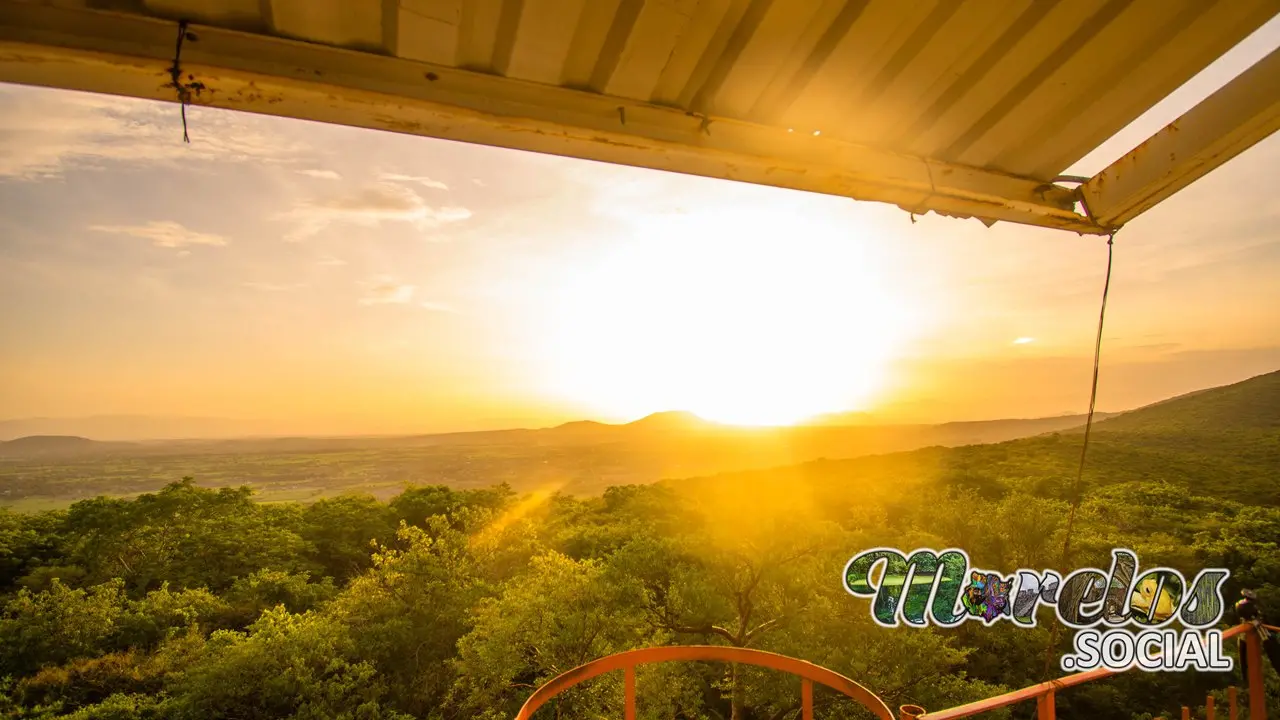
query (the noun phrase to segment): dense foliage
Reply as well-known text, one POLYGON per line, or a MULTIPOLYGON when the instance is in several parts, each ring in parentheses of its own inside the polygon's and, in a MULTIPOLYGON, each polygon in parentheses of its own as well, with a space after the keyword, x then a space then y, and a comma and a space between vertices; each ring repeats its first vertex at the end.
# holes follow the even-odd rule
MULTIPOLYGON (((844 592, 839 575, 848 558, 867 547, 961 547, 987 569, 1058 568, 1079 436, 1066 434, 956 449, 936 449, 609 490, 586 499, 547 492, 519 495, 502 485, 478 491, 412 486, 387 503, 355 494, 304 504, 257 504, 247 489, 206 489, 188 479, 134 499, 97 498, 38 515, 0 511, 0 717, 100 719, 510 718, 535 686, 576 665, 623 649, 664 644, 718 643, 761 648, 809 660, 855 678, 894 706, 910 702, 935 710, 1045 679, 1047 662, 1057 660, 1047 619, 1036 629, 968 624, 954 630, 884 629, 871 623, 867 602, 844 592)), ((1258 588, 1264 605, 1280 609, 1277 404, 1256 404, 1248 393, 1252 413, 1229 422, 1159 423, 1129 416, 1100 424, 1074 537, 1073 566, 1106 566, 1111 547, 1134 548, 1144 567, 1171 566, 1190 574, 1202 567, 1230 567, 1229 600, 1243 587, 1258 588)), ((796 718, 799 699, 794 680, 754 669, 701 664, 643 667, 638 682, 642 718, 796 718)), ((1240 677, 1134 673, 1059 694, 1061 717, 1141 719, 1200 705, 1240 677)), ((568 692, 549 713, 559 718, 620 717, 621 680, 606 676, 568 692)), ((857 717, 851 704, 821 693, 816 700, 824 717, 857 717)), ((1273 703, 1280 708, 1280 684, 1268 668, 1273 703)), ((1177 401, 1151 410, 1176 415, 1177 401)))

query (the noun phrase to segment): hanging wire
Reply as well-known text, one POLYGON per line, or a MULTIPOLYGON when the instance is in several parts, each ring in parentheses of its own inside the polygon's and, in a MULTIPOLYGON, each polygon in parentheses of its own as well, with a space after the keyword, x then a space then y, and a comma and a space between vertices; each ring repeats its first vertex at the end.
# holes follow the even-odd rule
MULTIPOLYGON (((1071 541, 1077 514, 1081 499, 1081 492, 1096 405, 1099 378, 1100 358, 1107 303, 1112 272, 1115 230, 1108 235, 1107 246, 1107 263, 1095 343, 1090 399, 1077 473, 1072 489, 1070 508, 1066 527, 1060 566, 1065 569, 1071 565, 1071 541)), ((1060 625, 1054 622, 1049 644, 1046 649, 1044 676, 1048 676, 1051 666, 1052 653, 1057 646, 1060 635, 1060 625)))
POLYGON ((1081 489, 1095 410, 1099 377, 1100 357, 1107 301, 1112 271, 1114 239, 1114 232, 1109 235, 1107 243, 1107 264, 1095 345, 1090 399, 1078 469, 1072 492, 1071 506, 1067 523, 1062 556, 1062 567, 1069 567, 1071 558, 1071 540, 1080 499, 1081 489))
POLYGON ((182 80, 181 57, 184 39, 196 40, 195 35, 188 33, 188 23, 185 19, 179 22, 173 63, 169 70, 171 81, 169 86, 175 88, 181 107, 181 113, 183 128, 183 142, 190 144, 190 139, 188 133, 186 110, 187 105, 191 102, 193 92, 198 94, 205 87, 202 83, 189 76, 189 82, 185 83, 182 80))

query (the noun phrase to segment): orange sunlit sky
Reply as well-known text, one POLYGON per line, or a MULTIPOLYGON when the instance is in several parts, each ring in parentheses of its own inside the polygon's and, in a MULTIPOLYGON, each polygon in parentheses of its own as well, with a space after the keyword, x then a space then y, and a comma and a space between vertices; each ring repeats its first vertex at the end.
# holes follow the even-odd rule
MULTIPOLYGON (((670 408, 733 423, 790 423, 826 413, 864 411, 887 423, 1057 415, 1086 409, 1106 240, 1020 226, 908 215, 892 206, 456 143, 199 108, 189 108, 192 143, 184 146, 176 106, 15 86, 0 88, 0 419, 106 416, 216 419, 223 434, 373 434, 545 425, 585 418, 620 422, 670 408)), ((1119 410, 1280 368, 1280 202, 1275 194, 1280 136, 1274 136, 1136 221, 1119 233, 1098 407, 1119 410)), ((1094 173, 1280 44, 1280 23, 1274 21, 1069 172, 1094 173)))

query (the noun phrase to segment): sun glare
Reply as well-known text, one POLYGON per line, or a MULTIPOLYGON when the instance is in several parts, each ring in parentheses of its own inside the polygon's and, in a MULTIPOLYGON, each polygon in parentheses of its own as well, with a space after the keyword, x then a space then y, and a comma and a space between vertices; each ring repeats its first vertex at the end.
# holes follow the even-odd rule
POLYGON ((580 270, 563 290, 554 332, 554 383, 559 394, 615 418, 634 418, 659 410, 686 410, 712 421, 744 425, 787 425, 821 414, 861 408, 882 388, 887 366, 912 328, 910 304, 893 292, 893 277, 875 249, 880 240, 865 228, 818 214, 737 209, 647 218, 635 237, 580 270))

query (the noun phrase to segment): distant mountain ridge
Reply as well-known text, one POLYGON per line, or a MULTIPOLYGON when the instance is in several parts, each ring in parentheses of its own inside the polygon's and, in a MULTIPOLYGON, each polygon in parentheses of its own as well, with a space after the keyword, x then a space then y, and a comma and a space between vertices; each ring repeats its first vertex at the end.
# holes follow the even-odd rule
MULTIPOLYGON (((894 476, 935 476, 948 484, 1012 482, 1031 487, 1057 487, 1076 472, 1083 416, 916 425, 741 427, 717 424, 683 413, 661 413, 630 423, 613 425, 583 420, 554 427, 391 437, 200 440, 127 443, 98 442, 82 437, 28 437, 0 444, 0 507, 62 503, 99 495, 125 496, 154 490, 186 474, 211 487, 251 483, 267 500, 313 498, 347 492, 370 492, 387 496, 410 484, 476 487, 506 482, 519 492, 551 489, 570 494, 595 494, 613 486, 751 473, 792 481, 816 473, 841 486, 871 473, 892 485, 894 476)), ((1280 412, 1279 371, 1231 385, 1193 393, 1114 416, 1099 415, 1085 478, 1090 483, 1161 481, 1231 497, 1280 500, 1280 412)))
POLYGON ((0 443, 0 457, 21 458, 85 457, 97 454, 134 456, 328 452, 344 450, 444 447, 473 448, 511 446, 583 448, 589 446, 618 445, 656 454, 741 456, 767 463, 793 461, 798 458, 839 457, 904 450, 933 445, 949 446, 1003 441, 1037 434, 1069 430, 1084 423, 1084 415, 1034 419, 957 422, 934 425, 805 425, 790 427, 756 427, 719 424, 685 412, 659 412, 629 423, 611 424, 589 421, 576 421, 549 428, 478 431, 380 437, 296 437, 164 440, 140 442, 99 441, 77 436, 32 435, 0 443))
MULTIPOLYGON (((488 430, 377 437, 283 437, 157 440, 140 442, 102 441, 76 435, 35 434, 0 443, 0 457, 67 457, 99 454, 150 455, 300 452, 451 446, 577 446, 621 443, 650 451, 742 453, 759 457, 772 453, 768 446, 785 449, 793 458, 844 457, 901 451, 930 446, 954 446, 993 443, 1056 432, 1072 432, 1082 430, 1085 415, 908 425, 870 423, 866 413, 820 417, 810 424, 787 427, 759 427, 728 425, 709 421, 687 411, 657 412, 628 423, 611 424, 588 420, 570 422, 549 428, 488 430), (829 424, 840 418, 850 419, 852 425, 829 424)), ((1098 432, 1182 433, 1223 427, 1280 430, 1280 370, 1231 385, 1195 391, 1123 413, 1096 413, 1095 419, 1098 432)), ((196 418, 195 422, 234 422, 196 418)))
MULTIPOLYGON (((617 432, 618 428, 675 431, 761 430, 717 423, 683 411, 657 412, 628 423, 608 423, 591 420, 570 421, 551 428, 514 428, 416 433, 393 433, 336 436, 331 433, 288 433, 264 432, 265 425, 258 421, 208 417, 126 415, 107 415, 72 418, 31 418, 0 420, 0 442, 34 436, 80 437, 97 441, 141 443, 172 442, 203 443, 258 441, 284 443, 336 438, 367 441, 390 438, 472 438, 497 437, 511 433, 550 432, 587 435, 598 432, 617 432)), ((1268 427, 1280 426, 1280 405, 1273 401, 1280 392, 1280 370, 1232 384, 1197 390, 1121 413, 1097 413, 1096 420, 1115 430, 1136 428, 1139 421, 1152 428, 1154 423, 1182 427, 1190 423, 1254 421, 1269 423, 1268 427), (1165 408, 1175 403, 1181 417, 1173 417, 1156 408, 1165 408), (1183 402, 1208 394, 1209 398, 1187 404, 1183 402)), ((964 428, 991 430, 1004 425, 1009 431, 1025 435, 1019 427, 1028 423, 1045 425, 1043 432, 1062 430, 1083 422, 1083 415, 1073 415, 934 423, 885 422, 867 411, 819 415, 797 426, 807 428, 949 428, 958 433, 964 428)))
POLYGON ((254 432, 245 430, 252 426, 241 420, 225 418, 140 415, 97 415, 72 418, 38 417, 0 420, 0 440, 34 436, 79 436, 101 441, 135 441, 145 439, 173 439, 195 437, 253 436, 254 432))
MULTIPOLYGON (((1280 506, 1280 371, 1276 371, 1225 386, 1185 394, 1096 422, 1084 473, 1083 495, 1087 499, 1111 498, 1111 488, 1126 486, 1192 503, 1195 497, 1210 497, 1249 505, 1280 506)), ((832 507, 842 504, 857 513, 861 500, 901 493, 906 484, 915 492, 939 495, 957 490, 993 498, 1014 492, 1066 500, 1071 497, 1080 456, 1080 427, 1065 433, 1048 433, 1004 442, 809 461, 766 468, 706 474, 662 481, 682 492, 709 497, 776 495, 809 498, 817 506, 832 507)))
POLYGON ((76 436, 34 435, 15 439, 7 442, 0 442, 0 455, 31 457, 38 456, 53 456, 87 454, 112 449, 121 449, 134 445, 130 443, 106 443, 76 436))

